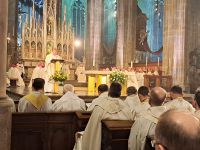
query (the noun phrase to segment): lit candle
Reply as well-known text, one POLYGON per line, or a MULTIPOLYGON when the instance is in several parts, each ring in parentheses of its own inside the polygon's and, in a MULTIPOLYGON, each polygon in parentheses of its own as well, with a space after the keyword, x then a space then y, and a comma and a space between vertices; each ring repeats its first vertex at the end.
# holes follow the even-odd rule
POLYGON ((131 60, 131 69, 133 66, 133 62, 131 60))
POLYGON ((159 65, 160 58, 158 56, 158 67, 159 65))

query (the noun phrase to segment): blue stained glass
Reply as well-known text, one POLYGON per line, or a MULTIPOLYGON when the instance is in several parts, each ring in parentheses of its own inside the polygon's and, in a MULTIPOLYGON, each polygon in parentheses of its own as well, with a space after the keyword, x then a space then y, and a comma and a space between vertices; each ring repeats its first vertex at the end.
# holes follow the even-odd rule
POLYGON ((104 32, 103 37, 103 41, 104 45, 107 50, 108 53, 112 54, 115 44, 116 40, 116 36, 117 22, 116 18, 117 8, 117 4, 116 0, 105 0, 104 3, 104 17, 103 34, 104 32))
MULTIPOLYGON (((147 18, 148 18, 147 23, 147 27, 146 27, 148 34, 147 41, 148 39, 148 44, 152 52, 155 52, 162 48, 163 44, 163 26, 164 6, 164 0, 138 0, 138 5, 140 9, 141 9, 144 14, 146 14, 147 18)), ((157 57, 159 56, 154 56, 152 54, 151 59, 151 61, 157 61, 157 57)), ((160 56, 161 58, 162 56, 162 55, 160 56)))

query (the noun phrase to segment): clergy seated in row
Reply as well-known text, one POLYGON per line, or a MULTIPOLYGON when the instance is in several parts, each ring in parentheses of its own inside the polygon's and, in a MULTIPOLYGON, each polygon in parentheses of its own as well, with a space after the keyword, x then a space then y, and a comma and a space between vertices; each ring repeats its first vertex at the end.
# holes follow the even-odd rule
POLYGON ((195 93, 194 100, 194 106, 196 110, 195 114, 200 120, 200 91, 196 91, 195 93))
POLYGON ((102 84, 98 86, 98 94, 99 96, 95 99, 93 100, 91 105, 88 107, 87 111, 93 111, 94 107, 100 103, 103 103, 106 98, 107 100, 108 94, 108 86, 106 84, 102 84))
POLYGON ((177 110, 173 109, 163 113, 159 119, 159 120, 155 130, 155 141, 154 139, 155 150, 199 150, 200 148, 200 123, 199 119, 194 116, 191 112, 182 110, 177 110))
POLYGON ((46 78, 47 73, 45 68, 45 64, 44 61, 40 61, 36 67, 34 68, 31 79, 29 85, 29 87, 32 87, 32 83, 35 78, 41 78, 45 80, 46 78))
POLYGON ((86 111, 86 105, 84 101, 85 100, 80 99, 74 92, 74 86, 73 86, 70 84, 65 84, 63 88, 63 90, 65 94, 58 100, 53 104, 52 109, 54 111, 58 112, 75 111, 86 111))
POLYGON ((45 80, 40 78, 35 78, 32 85, 33 89, 33 92, 21 98, 18 105, 18 111, 21 112, 46 112, 51 111, 52 105, 52 100, 46 96, 44 94, 44 88, 45 80))
POLYGON ((164 105, 168 108, 171 109, 175 108, 173 109, 182 109, 187 110, 192 112, 196 112, 195 111, 194 107, 190 103, 183 99, 183 95, 182 88, 178 86, 173 86, 170 91, 170 95, 171 101, 168 102, 164 105))
POLYGON ((137 118, 136 119, 131 129, 129 138, 128 143, 128 149, 131 150, 143 150, 145 145, 146 137, 149 136, 151 137, 154 133, 155 127, 158 121, 159 116, 166 111, 167 111, 167 109, 164 105, 163 107, 163 103, 166 98, 166 91, 163 89, 159 87, 156 87, 151 90, 150 95, 149 104, 150 102, 151 107, 147 109, 147 111, 142 112, 142 114, 137 118))
POLYGON ((129 86, 131 87, 128 87, 126 91, 127 95, 127 96, 124 102, 129 106, 132 112, 135 111, 136 107, 139 107, 137 106, 141 105, 140 99, 139 98, 137 94, 137 89, 133 86, 129 86))
POLYGON ((151 107, 149 103, 149 88, 145 86, 141 86, 138 90, 138 96, 140 100, 141 104, 136 107, 135 108, 136 117, 137 117, 139 116, 141 112, 145 111, 149 108, 151 107))
POLYGON ((17 65, 13 64, 15 65, 12 65, 10 69, 9 69, 7 74, 8 78, 10 81, 15 80, 16 80, 16 85, 22 87, 20 86, 25 86, 25 84, 21 76, 20 72, 17 67, 17 65))
POLYGON ((82 150, 100 150, 101 148, 101 128, 102 130, 101 121, 104 120, 133 120, 134 118, 129 107, 120 99, 122 86, 118 83, 112 83, 109 90, 108 97, 104 102, 105 103, 100 103, 97 105, 95 107, 92 113, 88 123, 83 134, 82 141, 82 150))

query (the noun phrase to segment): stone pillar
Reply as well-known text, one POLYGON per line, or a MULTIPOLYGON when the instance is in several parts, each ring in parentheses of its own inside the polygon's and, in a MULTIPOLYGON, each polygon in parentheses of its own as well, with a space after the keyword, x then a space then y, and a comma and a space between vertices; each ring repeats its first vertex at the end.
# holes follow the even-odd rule
POLYGON ((8 22, 7 24, 8 18, 8 1, 6 0, 0 0, 0 45, 1 49, 0 60, 0 150, 10 150, 11 129, 11 111, 10 107, 12 106, 10 102, 7 100, 6 95, 6 68, 7 42, 7 28, 8 22))
POLYGON ((118 7, 117 14, 117 42, 116 61, 116 66, 128 66, 128 62, 129 64, 133 59, 135 54, 136 46, 136 28, 137 10, 137 1, 135 0, 118 0, 117 2, 118 7))
POLYGON ((87 26, 86 45, 86 68, 87 70, 93 68, 99 69, 98 68, 99 63, 100 65, 100 58, 101 44, 102 26, 103 0, 87 0, 87 7, 88 11, 87 18, 87 26))
POLYGON ((185 74, 186 70, 185 59, 185 30, 186 30, 185 26, 186 22, 185 23, 186 17, 186 8, 187 0, 168 0, 166 1, 165 2, 165 8, 164 25, 164 29, 163 58, 163 74, 166 75, 172 75, 173 79, 173 84, 180 85, 184 87, 185 83, 185 74))
POLYGON ((118 66, 123 67, 124 63, 123 64, 124 60, 124 23, 125 25, 124 20, 124 12, 125 0, 118 0, 117 3, 117 43, 116 58, 116 66, 118 66))

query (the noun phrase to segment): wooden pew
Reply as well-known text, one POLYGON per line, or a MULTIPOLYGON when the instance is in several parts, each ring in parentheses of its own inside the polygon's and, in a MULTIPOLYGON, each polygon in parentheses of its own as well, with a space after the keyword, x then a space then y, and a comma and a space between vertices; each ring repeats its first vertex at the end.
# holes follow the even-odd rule
MULTIPOLYGON (((90 117, 90 112, 68 112, 64 113, 13 113, 12 118, 12 133, 11 146, 11 150, 72 150, 75 143, 75 133, 78 131, 83 131, 85 128, 90 117)), ((128 148, 128 140, 131 127, 134 122, 126 121, 119 121, 113 120, 115 121, 102 121, 102 150, 124 150, 128 148)), ((147 148, 149 148, 145 150, 150 150, 150 143, 147 143, 147 148)))
POLYGON ((75 112, 69 112, 65 113, 14 113, 12 116, 12 129, 11 150, 72 150, 75 143, 75 134, 77 131, 77 126, 75 120, 75 112))
MULTIPOLYGON (((129 121, 116 120, 110 121, 112 120, 104 120, 106 121, 102 121, 102 134, 101 149, 104 150, 127 150, 128 148, 128 140, 130 132, 130 130, 132 126, 133 122, 129 121)), ((145 150, 154 150, 151 145, 151 139, 147 138, 147 140, 145 146, 145 150)))
POLYGON ((86 126, 87 126, 87 124, 91 115, 91 112, 87 112, 79 111, 75 113, 76 115, 76 119, 77 127, 78 131, 84 131, 86 126))
POLYGON ((104 120, 106 121, 102 121, 102 141, 101 146, 102 150, 127 150, 128 148, 128 140, 130 132, 131 127, 133 123, 134 122, 129 121, 115 120, 112 121, 108 120, 104 120))

